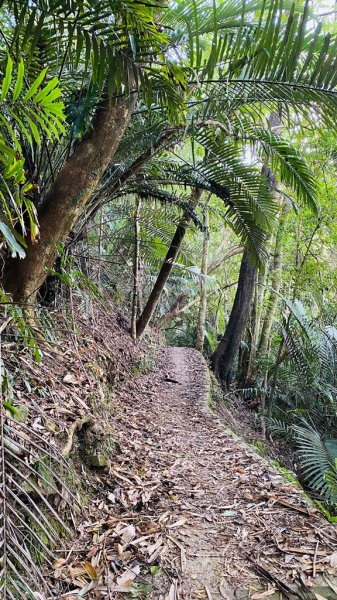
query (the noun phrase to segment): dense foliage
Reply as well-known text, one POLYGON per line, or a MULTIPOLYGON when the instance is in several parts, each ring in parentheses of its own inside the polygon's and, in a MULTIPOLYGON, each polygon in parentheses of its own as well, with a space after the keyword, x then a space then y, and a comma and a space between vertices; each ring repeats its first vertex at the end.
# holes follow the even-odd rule
MULTIPOLYGON (((39 361, 40 357, 27 307, 58 307, 70 290, 83 300, 90 293, 103 298, 108 295, 124 308, 135 343, 149 327, 162 332, 169 344, 198 346, 212 362, 215 371, 234 392, 255 399, 259 427, 269 435, 287 438, 298 451, 301 479, 332 508, 337 504, 336 379, 336 194, 337 38, 333 15, 322 21, 314 3, 251 2, 194 0, 151 4, 135 0, 88 2, 50 0, 25 3, 9 0, 1 4, 0 76, 1 80, 0 155, 0 224, 3 266, 3 298, 5 318, 13 319, 39 361)), ((11 583, 21 537, 17 537, 0 584, 11 598, 17 598, 17 583, 11 583)), ((5 403, 2 408, 2 433, 9 453, 13 429, 7 424, 15 408, 4 384, 5 403)), ((20 555, 19 582, 30 590, 29 559, 20 555)), ((2 464, 2 486, 10 481, 8 458, 2 464)), ((5 516, 4 529, 13 526, 5 516)))

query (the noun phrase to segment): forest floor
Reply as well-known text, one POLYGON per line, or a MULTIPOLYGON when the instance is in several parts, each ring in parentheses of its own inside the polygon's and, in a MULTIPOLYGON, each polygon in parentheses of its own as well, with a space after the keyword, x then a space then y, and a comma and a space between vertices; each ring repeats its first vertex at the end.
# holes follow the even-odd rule
POLYGON ((61 598, 132 598, 162 600, 293 598, 337 599, 337 527, 326 522, 319 511, 310 504, 301 490, 285 480, 272 465, 229 431, 221 415, 210 409, 210 382, 207 366, 201 354, 190 348, 159 348, 154 350, 153 363, 146 373, 136 373, 114 388, 111 396, 114 437, 120 448, 106 471, 96 473, 85 521, 80 524, 78 538, 63 559, 58 562, 54 578, 68 582, 68 591, 61 598))

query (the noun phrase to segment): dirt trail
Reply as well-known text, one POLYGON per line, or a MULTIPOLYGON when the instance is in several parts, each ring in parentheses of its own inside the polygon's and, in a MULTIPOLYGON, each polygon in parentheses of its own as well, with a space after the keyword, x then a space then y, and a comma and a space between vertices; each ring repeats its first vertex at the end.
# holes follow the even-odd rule
POLYGON ((94 527, 87 523, 86 533, 94 532, 86 551, 89 558, 98 552, 91 549, 100 545, 109 574, 103 577, 92 598, 118 598, 118 585, 123 586, 123 575, 115 586, 116 561, 112 549, 120 542, 119 558, 126 567, 124 581, 128 572, 140 573, 135 589, 147 588, 147 595, 134 597, 164 600, 242 598, 285 598, 294 582, 303 590, 297 598, 319 598, 310 592, 313 576, 329 575, 332 583, 319 590, 322 598, 337 598, 333 590, 337 563, 337 526, 328 524, 315 509, 308 507, 299 490, 285 480, 265 461, 228 433, 225 424, 208 409, 205 402, 208 388, 207 369, 203 358, 196 350, 185 348, 161 348, 158 352, 156 373, 139 376, 116 393, 114 400, 116 407, 115 420, 118 440, 123 451, 111 468, 108 483, 112 492, 101 490, 105 500, 93 511, 94 527), (108 530, 97 538, 98 513, 101 526, 108 530), (283 587, 284 596, 273 595, 283 587), (147 576, 151 566, 153 576, 147 576), (261 594, 261 583, 265 591, 261 594))
MULTIPOLYGON (((187 517, 186 524, 179 528, 180 555, 176 565, 179 576, 176 589, 182 591, 179 597, 194 598, 203 597, 203 590, 212 598, 231 597, 231 590, 246 587, 257 579, 256 564, 260 565, 285 582, 296 575, 309 583, 313 570, 313 557, 318 544, 315 571, 319 573, 321 556, 332 554, 336 548, 333 543, 337 540, 335 527, 327 526, 318 514, 311 514, 298 491, 289 484, 262 459, 228 434, 223 424, 206 408, 207 374, 203 358, 196 350, 185 348, 167 348, 160 359, 163 366, 165 385, 152 402, 152 422, 151 435, 160 445, 161 460, 165 475, 173 483, 172 490, 176 496, 174 512, 177 518, 187 517), (278 502, 291 503, 295 510, 286 507, 278 502)), ((331 597, 337 597, 330 591, 331 597)))

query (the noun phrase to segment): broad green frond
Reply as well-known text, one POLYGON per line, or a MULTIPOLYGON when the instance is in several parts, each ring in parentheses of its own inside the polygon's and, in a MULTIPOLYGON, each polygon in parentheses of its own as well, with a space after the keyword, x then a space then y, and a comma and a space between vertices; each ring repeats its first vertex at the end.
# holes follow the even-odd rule
POLYGON ((1 233, 13 256, 24 257, 24 237, 28 222, 31 238, 36 238, 38 231, 38 224, 36 210, 29 196, 34 184, 26 182, 25 163, 23 145, 30 147, 41 145, 42 135, 52 140, 59 140, 61 135, 65 134, 64 121, 64 105, 59 99, 61 93, 56 76, 44 84, 47 73, 47 67, 32 81, 27 89, 24 63, 21 58, 16 72, 13 67, 13 61, 8 54, 5 72, 0 77, 2 82, 1 95, 0 138, 0 162, 2 166, 0 170, 0 224, 1 233), (20 225, 23 236, 15 229, 16 223, 20 225))

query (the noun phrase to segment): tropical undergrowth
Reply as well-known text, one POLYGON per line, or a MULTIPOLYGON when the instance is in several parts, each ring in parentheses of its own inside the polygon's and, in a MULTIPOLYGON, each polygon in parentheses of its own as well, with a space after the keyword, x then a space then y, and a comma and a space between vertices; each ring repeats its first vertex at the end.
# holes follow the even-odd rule
POLYGON ((329 324, 314 312, 310 312, 300 301, 292 302, 282 297, 284 312, 273 354, 260 359, 260 369, 253 384, 238 391, 244 399, 254 405, 260 416, 259 423, 271 439, 279 443, 281 458, 283 453, 287 464, 291 455, 290 464, 297 473, 301 482, 315 500, 321 503, 329 513, 335 514, 337 505, 337 441, 336 437, 337 415, 337 392, 335 367, 337 355, 337 330, 331 317, 329 324))

